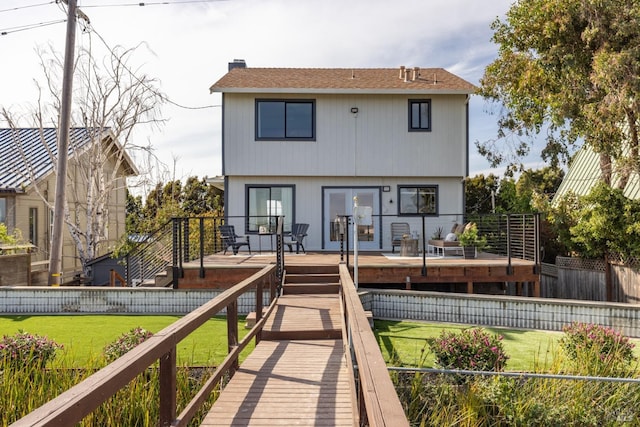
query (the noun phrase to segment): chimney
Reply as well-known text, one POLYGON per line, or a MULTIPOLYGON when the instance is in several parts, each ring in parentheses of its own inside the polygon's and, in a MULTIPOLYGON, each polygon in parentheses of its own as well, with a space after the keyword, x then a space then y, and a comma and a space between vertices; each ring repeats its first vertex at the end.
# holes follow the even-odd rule
POLYGON ((399 78, 401 79, 405 79, 405 66, 400 66, 400 71, 399 78))
POLYGON ((234 59, 233 62, 229 62, 228 65, 228 71, 230 71, 236 68, 246 68, 246 64, 244 59, 234 59))
POLYGON ((414 67, 413 69, 413 73, 412 80, 414 81, 419 78, 420 74, 420 68, 418 67, 414 67))

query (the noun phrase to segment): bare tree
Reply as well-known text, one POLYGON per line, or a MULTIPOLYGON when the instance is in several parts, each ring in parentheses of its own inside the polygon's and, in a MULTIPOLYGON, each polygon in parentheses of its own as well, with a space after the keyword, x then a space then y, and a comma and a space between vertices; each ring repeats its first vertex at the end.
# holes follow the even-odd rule
MULTIPOLYGON (((164 121, 160 117, 160 107, 165 97, 159 92, 157 80, 128 65, 139 47, 127 49, 116 46, 100 65, 96 62, 89 51, 81 50, 77 56, 74 69, 74 92, 72 116, 72 128, 82 128, 88 141, 80 146, 72 142, 68 148, 73 160, 72 171, 76 178, 67 180, 67 197, 64 204, 64 221, 74 242, 84 273, 88 274, 87 263, 106 249, 102 247, 106 239, 110 218, 109 204, 114 193, 127 185, 123 176, 137 172, 130 156, 132 152, 141 151, 152 153, 150 145, 139 145, 134 142, 137 129, 143 126, 159 127, 164 121)), ((40 95, 36 107, 31 116, 31 125, 43 129, 47 127, 57 127, 60 113, 60 77, 63 63, 60 55, 50 47, 47 52, 39 52, 41 66, 44 76, 45 88, 38 84, 40 95), (51 101, 47 103, 42 102, 43 94, 47 94, 51 101)), ((21 156, 24 162, 24 173, 42 200, 53 208, 35 181, 35 165, 31 164, 28 154, 21 151, 21 156)), ((3 110, 2 115, 10 127, 17 129, 19 125, 10 112, 3 110)), ((55 154, 47 146, 48 154, 56 172, 55 154)), ((18 139, 16 145, 18 150, 22 150, 18 139)))

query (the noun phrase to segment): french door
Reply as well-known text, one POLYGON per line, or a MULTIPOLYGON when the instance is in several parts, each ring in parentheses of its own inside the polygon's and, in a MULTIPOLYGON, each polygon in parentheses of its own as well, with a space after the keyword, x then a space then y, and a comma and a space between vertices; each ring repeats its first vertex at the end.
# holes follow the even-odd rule
MULTIPOLYGON (((372 219, 371 224, 365 224, 358 226, 358 235, 359 249, 366 250, 379 250, 380 246, 379 224, 380 204, 380 189, 376 187, 339 188, 325 187, 323 191, 323 218, 324 224, 323 247, 327 250, 340 250, 340 237, 339 228, 335 220, 346 215, 353 216, 354 197, 358 197, 358 206, 368 206, 372 208, 372 219)), ((344 232, 349 233, 349 247, 353 248, 354 233, 352 223, 352 216, 350 228, 344 232)))

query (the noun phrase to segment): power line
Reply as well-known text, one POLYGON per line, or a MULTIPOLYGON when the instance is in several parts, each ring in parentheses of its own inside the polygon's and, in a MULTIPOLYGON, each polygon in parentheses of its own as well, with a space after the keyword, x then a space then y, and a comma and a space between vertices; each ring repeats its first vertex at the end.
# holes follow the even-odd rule
POLYGON ((104 39, 95 29, 96 28, 91 27, 90 34, 95 33, 100 40, 108 50, 114 58, 118 59, 121 66, 130 73, 130 75, 147 89, 151 91, 157 95, 163 100, 168 103, 180 108, 190 110, 199 110, 212 108, 221 107, 221 105, 190 106, 186 106, 182 104, 176 102, 172 100, 164 94, 147 85, 144 81, 140 80, 133 71, 128 68, 125 64, 120 61, 118 56, 112 49, 104 39))
POLYGON ((17 6, 12 8, 2 9, 1 8, 0 13, 9 12, 25 9, 47 5, 55 3, 58 3, 59 0, 53 0, 48 2, 21 6, 17 6))
POLYGON ((60 19, 62 20, 49 21, 26 25, 8 28, 0 31, 0 36, 6 35, 17 32, 29 30, 52 25, 66 22, 66 19, 60 19))
POLYGON ((187 0, 183 1, 163 1, 149 2, 127 3, 115 3, 111 4, 91 5, 83 5, 82 8, 96 8, 119 7, 136 7, 134 6, 142 7, 147 6, 170 5, 182 4, 205 3, 212 3, 216 2, 227 1, 228 0, 187 0))

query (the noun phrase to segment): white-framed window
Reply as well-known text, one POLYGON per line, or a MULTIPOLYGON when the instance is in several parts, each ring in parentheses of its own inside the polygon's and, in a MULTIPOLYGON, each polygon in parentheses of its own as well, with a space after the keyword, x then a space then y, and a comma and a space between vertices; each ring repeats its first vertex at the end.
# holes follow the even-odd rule
POLYGON ((427 99, 409 99, 409 131, 431 131, 431 100, 427 99))
POLYGON ((4 223, 6 226, 7 214, 7 199, 5 198, 0 198, 0 223, 4 223))
POLYGON ((315 140, 315 100, 288 100, 256 99, 256 140, 315 140))
POLYGON ((38 244, 38 209, 33 207, 29 209, 29 239, 30 243, 37 246, 38 244))
POLYGON ((425 185, 423 186, 398 186, 399 215, 438 215, 438 185, 425 185))

